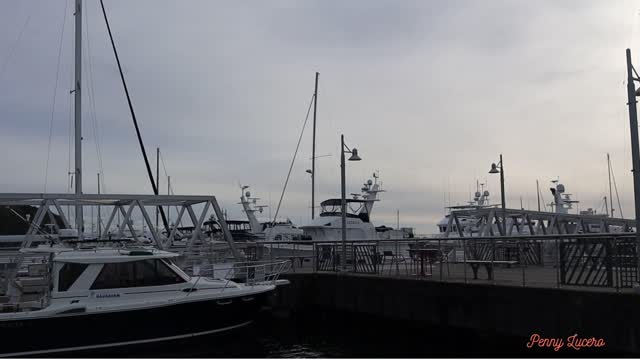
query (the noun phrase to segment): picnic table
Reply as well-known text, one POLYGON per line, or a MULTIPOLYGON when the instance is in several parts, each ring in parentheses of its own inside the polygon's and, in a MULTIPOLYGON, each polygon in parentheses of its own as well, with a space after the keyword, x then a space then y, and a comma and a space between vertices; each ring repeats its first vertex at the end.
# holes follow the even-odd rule
POLYGON ((408 250, 410 255, 415 254, 419 255, 420 261, 420 276, 432 275, 432 266, 433 262, 440 254, 440 250, 436 248, 416 248, 408 250), (426 258, 430 267, 430 273, 425 275, 424 268, 424 262, 426 258))

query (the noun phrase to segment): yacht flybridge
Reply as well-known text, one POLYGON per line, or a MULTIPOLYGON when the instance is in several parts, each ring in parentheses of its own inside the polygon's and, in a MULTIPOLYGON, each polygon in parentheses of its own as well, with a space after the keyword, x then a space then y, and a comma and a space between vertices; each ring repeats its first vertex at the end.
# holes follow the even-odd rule
POLYGON ((230 330, 250 323, 265 302, 267 294, 275 288, 278 276, 264 276, 266 272, 254 267, 252 271, 243 271, 236 267, 234 277, 246 276, 246 282, 241 284, 225 278, 213 278, 188 275, 171 261, 179 254, 150 248, 91 248, 87 249, 53 246, 43 246, 28 250, 32 255, 40 254, 49 261, 29 269, 29 275, 40 275, 35 277, 18 277, 16 283, 27 294, 39 289, 41 296, 20 303, 8 312, 0 312, 0 326, 2 339, 1 356, 34 355, 137 344, 184 338, 230 330))
POLYGON ((251 197, 250 191, 245 191, 250 187, 246 185, 241 185, 241 195, 240 202, 247 217, 248 221, 246 222, 247 230, 251 232, 258 240, 275 241, 289 241, 304 240, 305 238, 302 230, 294 226, 292 222, 288 219, 284 222, 275 222, 271 221, 260 223, 255 213, 262 213, 266 205, 256 205, 259 198, 251 197))
MULTIPOLYGON (((375 183, 371 178, 364 184, 361 190, 363 194, 352 194, 354 198, 346 199, 346 215, 347 239, 356 240, 366 240, 377 239, 376 229, 369 219, 375 202, 379 201, 377 193, 384 192, 377 181, 378 176, 374 174, 375 183)), ((321 211, 320 215, 309 223, 300 227, 306 235, 310 236, 315 241, 336 241, 341 239, 341 199, 337 198, 335 199, 328 199, 320 203, 321 211)))

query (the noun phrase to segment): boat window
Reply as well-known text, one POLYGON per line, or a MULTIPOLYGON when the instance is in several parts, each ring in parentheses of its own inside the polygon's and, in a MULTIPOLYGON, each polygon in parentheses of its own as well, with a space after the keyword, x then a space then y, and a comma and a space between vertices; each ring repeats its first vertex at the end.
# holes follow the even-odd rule
POLYGON ((149 259, 139 261, 119 263, 113 263, 105 264, 103 268, 91 287, 91 289, 104 289, 153 286, 181 283, 186 281, 160 260, 149 259))
POLYGON ((64 263, 59 273, 58 284, 58 291, 67 291, 71 286, 79 277, 84 271, 87 268, 88 264, 70 263, 64 263))

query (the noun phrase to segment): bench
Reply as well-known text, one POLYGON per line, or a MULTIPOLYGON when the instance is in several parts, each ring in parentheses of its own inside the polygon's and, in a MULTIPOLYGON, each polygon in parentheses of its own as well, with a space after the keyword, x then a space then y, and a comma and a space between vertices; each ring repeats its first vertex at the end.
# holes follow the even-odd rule
POLYGON ((493 260, 495 261, 487 260, 468 260, 461 262, 456 262, 458 263, 469 264, 473 271, 475 281, 478 279, 478 270, 480 265, 484 265, 487 272, 488 280, 493 280, 494 278, 493 266, 501 264, 510 266, 518 263, 518 261, 510 260, 511 261, 499 260, 493 260))

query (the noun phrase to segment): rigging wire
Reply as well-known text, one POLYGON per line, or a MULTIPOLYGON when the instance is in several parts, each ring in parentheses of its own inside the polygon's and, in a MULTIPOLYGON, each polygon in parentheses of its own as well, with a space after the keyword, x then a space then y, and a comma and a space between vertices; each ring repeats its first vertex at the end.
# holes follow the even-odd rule
POLYGON ((51 151, 51 147, 53 128, 53 124, 55 115, 56 95, 57 95, 61 58, 65 27, 67 15, 68 2, 65 2, 64 14, 62 23, 59 43, 58 50, 56 73, 54 86, 53 93, 53 98, 51 108, 51 114, 50 121, 46 163, 45 167, 44 192, 45 194, 47 192, 48 174, 49 164, 51 151))
POLYGON ((285 182, 275 214, 273 221, 273 224, 275 224, 280 207, 284 196, 289 179, 294 165, 297 154, 304 132, 309 116, 311 108, 315 100, 315 93, 311 98, 308 109, 298 142, 297 143, 296 149, 293 156, 289 171, 287 176, 285 182))
MULTIPOLYGON (((160 160, 162 164, 165 176, 165 178, 168 178, 168 173, 166 169, 166 167, 163 156, 162 157, 162 152, 159 152, 160 156, 160 160)), ((172 195, 173 193, 173 188, 170 183, 169 185, 168 183, 169 187, 169 191, 172 195)))
MULTIPOLYGON (((167 178, 168 187, 168 191, 169 195, 175 195, 174 191, 173 186, 168 180, 169 175, 168 174, 162 153, 161 150, 159 153, 160 157, 160 161, 161 161, 165 176, 165 178, 167 178)), ((173 224, 176 226, 183 226, 183 222, 180 218, 179 224, 173 224)), ((176 213, 179 213, 179 206, 175 206, 176 213)))
MULTIPOLYGON (((8 64, 11 58, 12 58, 24 32, 27 27, 33 13, 30 11, 14 43, 10 47, 6 57, 0 70, 0 80, 2 79, 6 70, 8 64)), ((66 17, 66 11, 65 14, 66 17)))
POLYGON ((547 206, 543 196, 543 192, 538 187, 538 192, 542 201, 542 204, 544 208, 544 211, 547 212, 547 206))
POLYGON ((92 127, 98 165, 98 171, 101 175, 100 180, 101 186, 104 192, 107 192, 104 179, 104 171, 102 159, 102 151, 100 143, 98 122, 97 119, 97 114, 95 102, 95 90, 94 86, 95 82, 93 78, 93 70, 91 52, 89 32, 89 24, 88 8, 85 12, 85 27, 87 47, 86 48, 87 53, 86 55, 88 66, 85 70, 88 74, 87 78, 89 79, 88 93, 90 108, 90 118, 92 121, 92 127))
MULTIPOLYGON (((103 0, 100 0, 102 11, 107 28, 110 40, 116 60, 123 87, 125 91, 126 97, 136 132, 138 140, 145 163, 148 176, 155 195, 158 195, 158 190, 151 169, 145 149, 140 132, 135 114, 122 69, 121 65, 115 44, 103 2, 103 0)), ((159 206, 160 213, 166 230, 169 231, 169 225, 164 210, 159 206)))
POLYGON ((623 212, 619 197, 617 185, 613 168, 611 168, 611 173, 613 181, 615 191, 618 205, 618 209, 620 212, 620 217, 623 218, 624 218, 623 212))

